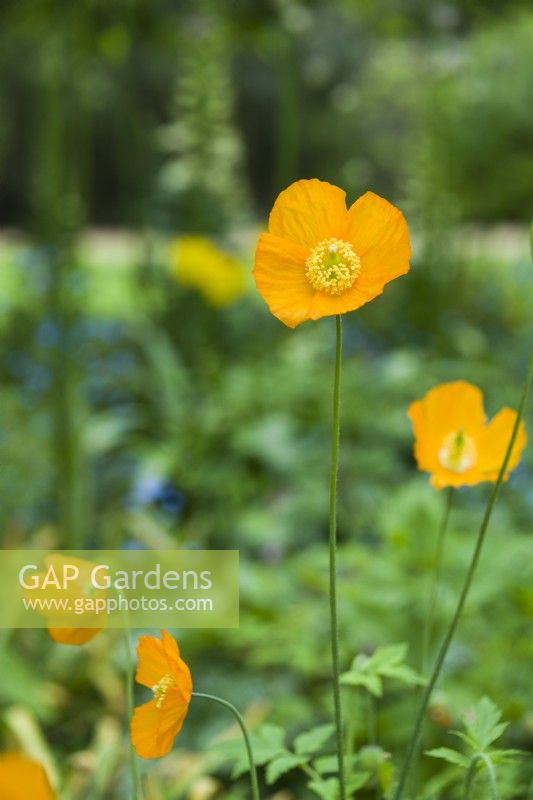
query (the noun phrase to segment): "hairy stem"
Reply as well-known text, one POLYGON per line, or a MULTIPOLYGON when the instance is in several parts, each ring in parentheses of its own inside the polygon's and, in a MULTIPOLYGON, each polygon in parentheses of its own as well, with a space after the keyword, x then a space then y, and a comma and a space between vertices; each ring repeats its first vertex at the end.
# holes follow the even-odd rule
POLYGON ((478 753, 473 758, 471 762, 466 776, 465 783, 464 800, 469 800, 474 782, 477 766, 480 762, 484 764, 488 776, 491 795, 491 800, 500 800, 500 798, 497 787, 496 775, 493 763, 489 756, 484 753, 478 753))

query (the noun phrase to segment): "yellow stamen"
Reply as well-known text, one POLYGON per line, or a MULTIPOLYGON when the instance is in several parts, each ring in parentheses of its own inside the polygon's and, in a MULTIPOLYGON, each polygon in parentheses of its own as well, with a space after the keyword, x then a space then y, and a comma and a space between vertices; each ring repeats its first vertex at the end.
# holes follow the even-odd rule
POLYGON ((156 708, 161 708, 164 702, 168 689, 173 688, 177 686, 177 682, 175 678, 172 674, 168 673, 162 677, 160 681, 152 687, 152 692, 154 693, 154 697, 156 701, 156 708))
POLYGON ((472 468, 477 460, 477 451, 474 440, 469 436, 464 434, 462 430, 450 433, 446 436, 440 449, 438 455, 440 463, 444 468, 457 473, 462 473, 472 468))
POLYGON ((339 295, 351 287, 361 272, 361 260, 350 243, 339 239, 331 238, 322 241, 312 249, 305 263, 306 271, 306 278, 314 289, 332 295, 339 295))

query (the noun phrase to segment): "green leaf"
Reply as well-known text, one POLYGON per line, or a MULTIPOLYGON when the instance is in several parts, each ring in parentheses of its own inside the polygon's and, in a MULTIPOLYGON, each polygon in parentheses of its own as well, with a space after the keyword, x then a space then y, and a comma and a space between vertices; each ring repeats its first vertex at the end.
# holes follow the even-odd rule
POLYGON ((465 727, 468 734, 475 743, 477 749, 484 752, 495 740, 499 738, 507 727, 509 723, 500 723, 502 713, 494 703, 488 697, 483 697, 465 716, 465 727))
MULTIPOLYGON (((278 757, 287 753, 284 743, 285 733, 281 727, 268 724, 264 725, 251 735, 252 747, 254 758, 254 763, 259 766, 262 766, 278 757)), ((249 770, 249 764, 246 752, 243 746, 240 754, 232 770, 232 778, 238 778, 249 770)))
POLYGON ((338 800, 339 794, 339 788, 337 779, 333 778, 327 780, 317 781, 318 780, 312 781, 308 784, 309 788, 323 800, 338 800))
POLYGON ((470 759, 458 752, 450 748, 442 747, 427 751, 426 750, 426 755, 436 758, 442 759, 449 763, 466 768, 468 768, 470 763, 470 759))
POLYGON ((268 764, 266 771, 266 781, 269 785, 273 784, 282 776, 288 772, 308 762, 304 756, 298 756, 291 753, 286 753, 276 758, 268 764))
POLYGON ((426 679, 406 664, 399 664, 397 665, 390 665, 383 668, 380 672, 382 676, 396 680, 401 683, 411 686, 418 685, 424 685, 427 683, 426 679))
POLYGON ((0 651, 0 673, 2 677, 0 684, 0 701, 4 704, 8 705, 20 703, 42 717, 49 713, 52 705, 49 699, 44 685, 33 669, 25 663, 23 659, 3 645, 0 651))
POLYGON ((368 781, 371 777, 372 773, 368 772, 359 772, 351 775, 348 781, 347 786, 348 792, 350 795, 367 784, 368 781))
POLYGON ((370 658, 369 664, 374 671, 381 672, 385 668, 398 665, 405 661, 407 650, 407 644, 403 643, 399 643, 378 648, 370 658))
POLYGON ((368 674, 352 670, 341 675, 340 681, 343 685, 361 686, 367 689, 372 694, 377 697, 381 697, 383 693, 383 687, 381 679, 378 675, 368 674))
MULTIPOLYGON (((338 772, 338 759, 337 755, 329 755, 316 758, 313 762, 313 767, 320 775, 335 774, 338 772)), ((353 768, 357 761, 357 757, 352 755, 350 759, 345 759, 346 768, 353 768)))
POLYGON ((489 750, 488 756, 489 755, 495 764, 504 763, 507 761, 530 756, 529 752, 516 749, 507 749, 503 750, 497 749, 489 750))
POLYGON ((301 734, 294 739, 294 749, 297 754, 313 754, 321 750, 324 745, 331 737, 335 730, 335 725, 327 723, 323 725, 317 726, 308 731, 301 734))
POLYGON ((408 646, 404 643, 378 648, 371 657, 361 653, 354 659, 350 670, 341 676, 341 682, 346 685, 361 686, 377 697, 381 697, 383 693, 383 678, 392 679, 409 686, 422 685, 426 682, 424 678, 409 666, 404 663, 408 646))

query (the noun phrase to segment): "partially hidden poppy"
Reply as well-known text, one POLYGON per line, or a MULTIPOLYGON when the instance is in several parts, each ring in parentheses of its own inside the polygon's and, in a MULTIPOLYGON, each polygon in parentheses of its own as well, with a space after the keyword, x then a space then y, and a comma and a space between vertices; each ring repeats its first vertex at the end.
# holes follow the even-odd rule
MULTIPOLYGON (((422 399, 410 404, 408 415, 412 423, 415 438, 414 453, 418 468, 431 474, 430 481, 435 488, 456 487, 496 481, 502 465, 516 419, 516 412, 509 408, 502 408, 489 422, 484 410, 483 395, 480 389, 464 380, 442 384, 432 389, 422 399)), ((527 440, 524 424, 521 422, 504 478, 508 478, 509 474, 518 464, 527 440)))
POLYGON ((242 266, 237 259, 220 249, 210 240, 204 237, 190 235, 176 240, 171 244, 170 255, 174 277, 182 284, 198 291, 207 303, 215 307, 224 307, 230 305, 245 292, 245 274, 242 266))
POLYGON ((48 632, 50 636, 56 643, 70 645, 80 646, 87 643, 100 633, 102 629, 100 628, 52 628, 48 627, 48 632))
POLYGON ((101 623, 102 614, 96 614, 93 606, 96 598, 103 598, 106 594, 104 590, 96 590, 92 585, 91 574, 96 564, 70 555, 68 557, 60 553, 53 553, 45 558, 46 573, 38 573, 38 585, 34 588, 25 590, 26 597, 33 602, 40 601, 43 608, 48 609, 41 612, 48 622, 48 633, 54 641, 61 644, 82 645, 92 640, 103 629, 99 627, 68 627, 68 623, 81 618, 82 614, 75 611, 76 606, 83 605, 83 619, 87 625, 101 623), (78 575, 64 586, 61 578, 66 567, 77 569, 78 575), (61 603, 68 604, 69 611, 61 610, 61 603), (50 610, 57 602, 56 611, 50 610), (44 586, 47 575, 51 576, 44 586))
POLYGON ((44 767, 37 762, 23 755, 16 753, 0 754, 0 796, 1 800, 43 800, 55 800, 56 795, 51 786, 44 767))
POLYGON ((187 713, 192 694, 192 681, 190 671, 186 663, 182 660, 177 642, 167 631, 161 631, 161 639, 151 636, 141 636, 137 647, 138 663, 136 681, 153 691, 153 698, 148 702, 136 708, 131 723, 131 736, 134 747, 139 756, 146 759, 162 757, 171 750, 174 739, 181 729, 187 713))
POLYGON ((280 193, 270 213, 268 231, 260 235, 255 256, 254 276, 257 287, 273 314, 291 329, 307 320, 345 313, 357 309, 381 294, 386 284, 409 271, 410 246, 407 222, 398 208, 372 192, 366 192, 347 209, 345 192, 337 186, 315 179, 297 181, 280 193))

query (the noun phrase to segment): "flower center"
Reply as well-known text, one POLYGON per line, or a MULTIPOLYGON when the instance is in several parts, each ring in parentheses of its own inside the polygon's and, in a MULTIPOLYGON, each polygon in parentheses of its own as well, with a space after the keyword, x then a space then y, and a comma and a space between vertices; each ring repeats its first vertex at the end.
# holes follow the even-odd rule
POLYGON ((305 263, 306 273, 306 278, 315 290, 334 295, 338 295, 350 288, 360 273, 361 269, 361 260, 349 242, 333 238, 322 241, 312 249, 305 263))
POLYGON ((477 452, 474 440, 469 436, 464 434, 462 430, 450 433, 446 436, 440 449, 438 455, 440 463, 444 468, 457 473, 462 473, 473 467, 477 458, 477 452))
POLYGON ((151 688, 154 695, 154 699, 156 700, 156 706, 159 710, 164 702, 168 689, 173 688, 177 686, 177 682, 175 678, 172 674, 168 673, 162 677, 160 681, 151 688))

